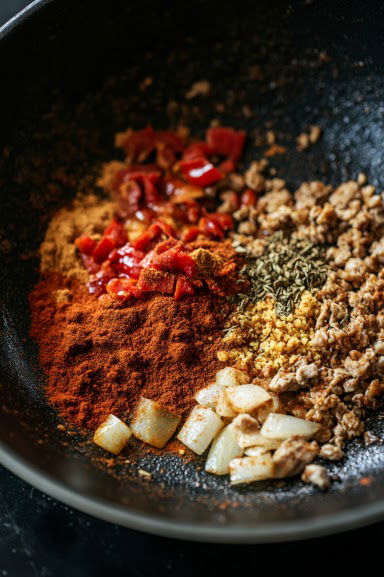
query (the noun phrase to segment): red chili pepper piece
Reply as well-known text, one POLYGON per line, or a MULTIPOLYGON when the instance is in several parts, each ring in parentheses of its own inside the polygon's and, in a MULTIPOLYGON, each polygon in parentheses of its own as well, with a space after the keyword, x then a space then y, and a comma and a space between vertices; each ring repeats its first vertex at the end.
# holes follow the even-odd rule
POLYGON ((199 233, 199 229, 197 226, 193 226, 184 232, 182 240, 187 243, 196 240, 197 237, 199 233))
POLYGON ((179 241, 171 237, 170 237, 156 245, 154 249, 154 253, 158 255, 168 250, 177 246, 179 250, 183 250, 183 249, 179 241))
POLYGON ((81 258, 84 266, 85 267, 89 274, 93 274, 97 273, 100 269, 100 265, 95 262, 92 256, 92 255, 81 254, 81 258))
POLYGON ((207 130, 207 142, 213 154, 215 154, 226 157, 236 163, 241 156, 243 151, 246 135, 244 131, 237 131, 231 128, 225 127, 213 127, 207 130))
POLYGON ((142 130, 130 131, 129 132, 126 139, 123 143, 122 146, 125 150, 129 163, 136 162, 144 162, 154 149, 155 145, 155 133, 152 127, 150 126, 142 130))
POLYGON ((173 294, 175 285, 175 276, 164 271, 155 270, 150 268, 146 268, 141 271, 137 286, 142 292, 159 292, 163 294, 173 294))
POLYGON ((157 143, 161 143, 167 146, 177 153, 182 153, 184 149, 184 143, 177 134, 171 132, 165 131, 157 131, 155 134, 155 138, 157 143))
POLYGON ((81 236, 77 238, 76 237, 75 244, 76 246, 80 252, 84 255, 91 255, 97 244, 97 242, 93 239, 87 236, 81 236))
POLYGON ((169 224, 159 220, 154 223, 160 230, 163 233, 167 236, 175 238, 177 237, 177 234, 174 228, 169 224))
POLYGON ((145 256, 143 260, 140 263, 141 268, 148 268, 152 266, 152 262, 156 254, 155 250, 150 250, 145 256))
POLYGON ((169 168, 176 162, 177 158, 184 150, 184 145, 181 139, 174 133, 162 131, 158 131, 156 134, 156 148, 157 152, 156 161, 157 165, 165 169, 169 168))
POLYGON ((137 250, 128 243, 118 249, 112 252, 109 258, 112 268, 120 275, 125 275, 131 278, 137 279, 139 277, 142 265, 140 265, 145 256, 143 252, 137 250))
POLYGON ((89 293, 99 296, 105 292, 105 288, 107 283, 115 276, 115 272, 111 268, 107 260, 102 266, 100 270, 90 277, 90 282, 89 280, 88 287, 89 293))
POLYGON ((156 164, 163 169, 166 170, 173 166, 177 160, 175 152, 168 146, 160 142, 156 144, 156 152, 157 150, 156 159, 156 164))
POLYGON ((164 252, 154 258, 153 265, 156 269, 176 273, 183 273, 188 277, 193 278, 197 273, 197 266, 195 260, 187 254, 183 252, 177 246, 164 252))
POLYGON ((153 205, 157 204, 161 199, 160 187, 161 171, 154 165, 135 165, 129 168, 121 170, 116 174, 112 188, 114 196, 118 204, 120 211, 123 216, 127 216, 138 211, 140 206, 153 205))
POLYGON ((124 245, 127 241, 127 234, 124 226, 122 222, 118 221, 117 219, 113 219, 103 233, 103 237, 107 237, 111 239, 115 242, 116 246, 120 246, 124 245))
POLYGON ((176 282, 176 285, 174 295, 175 300, 180 300, 183 296, 187 296, 194 295, 195 293, 195 289, 191 283, 185 278, 181 277, 179 277, 176 282))
POLYGON ((160 230, 157 224, 152 224, 148 229, 144 231, 141 235, 131 242, 131 244, 135 249, 140 250, 144 250, 148 249, 149 245, 159 236, 160 230))
POLYGON ((230 173, 235 171, 236 165, 234 161, 230 159, 226 159, 228 160, 223 161, 218 167, 220 171, 226 174, 230 173))
POLYGON ((211 214, 207 214, 207 218, 219 224, 224 231, 230 230, 233 229, 234 224, 232 215, 231 215, 227 213, 209 213, 211 214))
POLYGON ((161 199, 161 195, 158 188, 158 184, 160 179, 160 175, 158 174, 149 173, 148 175, 143 175, 140 180, 138 176, 137 179, 141 181, 144 191, 145 202, 146 206, 152 206, 158 204, 161 199))
POLYGON ((257 196, 255 192, 251 189, 246 189, 242 195, 241 198, 241 206, 255 206, 257 203, 257 196))
POLYGON ((142 291, 137 287, 136 281, 132 279, 122 278, 113 278, 108 282, 106 286, 106 290, 111 296, 120 300, 125 301, 131 298, 141 298, 143 295, 142 291))
POLYGON ((183 154, 183 161, 192 160, 198 158, 206 157, 211 156, 212 152, 207 142, 201 141, 197 141, 191 143, 186 149, 183 154))
POLYGON ((135 248, 139 250, 147 250, 151 243, 158 238, 159 238, 162 233, 167 236, 174 237, 176 236, 176 232, 171 225, 168 224, 161 221, 156 221, 145 231, 137 238, 130 244, 135 248))
POLYGON ((96 263, 101 263, 107 259, 111 251, 116 247, 116 243, 112 238, 103 236, 95 248, 93 252, 93 258, 96 263))
POLYGON ((225 235, 222 227, 218 222, 213 220, 208 217, 202 217, 199 222, 199 229, 202 234, 209 238, 218 239, 223 239, 225 235))
POLYGON ((193 200, 190 200, 185 203, 187 208, 187 217, 189 222, 192 223, 196 223, 198 220, 201 213, 201 207, 197 202, 193 200))
POLYGON ((202 187, 210 185, 221 179, 223 175, 210 161, 203 157, 187 160, 180 161, 180 169, 185 179, 192 183, 202 187))

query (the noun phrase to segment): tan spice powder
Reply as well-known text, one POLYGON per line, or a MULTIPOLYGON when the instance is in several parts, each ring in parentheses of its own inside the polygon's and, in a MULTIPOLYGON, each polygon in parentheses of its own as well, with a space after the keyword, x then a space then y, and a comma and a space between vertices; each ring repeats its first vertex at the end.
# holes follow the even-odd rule
POLYGON ((223 340, 224 350, 218 352, 219 360, 232 364, 247 371, 250 375, 267 378, 272 376, 281 368, 288 368, 293 367, 300 357, 305 356, 307 362, 318 362, 321 354, 313 348, 311 344, 319 308, 318 300, 307 290, 292 313, 283 317, 278 316, 275 309, 275 301, 271 296, 259 301, 248 305, 244 311, 237 310, 231 317, 228 323, 226 335, 223 340))

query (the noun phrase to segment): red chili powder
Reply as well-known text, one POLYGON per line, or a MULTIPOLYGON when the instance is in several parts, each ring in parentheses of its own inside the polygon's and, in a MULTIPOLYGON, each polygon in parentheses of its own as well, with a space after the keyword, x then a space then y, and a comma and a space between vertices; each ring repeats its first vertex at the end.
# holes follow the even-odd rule
POLYGON ((145 300, 122 304, 107 298, 98 299, 88 294, 86 287, 57 276, 50 276, 39 283, 30 296, 32 316, 31 334, 40 346, 40 363, 47 376, 46 394, 49 401, 64 419, 73 425, 93 429, 111 412, 124 421, 133 409, 140 395, 159 401, 162 405, 179 414, 186 414, 194 404, 194 392, 213 381, 215 373, 222 365, 215 355, 220 346, 223 326, 231 308, 226 299, 207 293, 202 293, 176 302, 172 296, 155 295, 145 300), (62 302, 57 297, 64 287, 69 288, 70 302, 62 302))

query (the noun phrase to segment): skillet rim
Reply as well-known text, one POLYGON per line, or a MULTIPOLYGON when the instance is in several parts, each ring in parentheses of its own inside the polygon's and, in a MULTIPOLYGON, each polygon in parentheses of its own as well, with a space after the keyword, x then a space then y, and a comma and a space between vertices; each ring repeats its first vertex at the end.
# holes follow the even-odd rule
POLYGON ((351 510, 347 510, 316 519, 278 522, 252 528, 248 527, 214 526, 210 527, 197 523, 169 521, 158 516, 131 512, 127 507, 115 505, 102 500, 81 495, 27 462, 0 442, 0 463, 11 472, 37 489, 58 500, 82 512, 128 528, 164 537, 201 542, 241 544, 270 543, 305 540, 347 531, 380 521, 384 519, 384 500, 351 510))
MULTIPOLYGON (((272 523, 258 527, 210 527, 195 523, 164 520, 161 516, 130 512, 128 507, 115 505, 102 500, 81 495, 42 471, 18 455, 4 443, 0 441, 0 464, 24 481, 53 498, 82 512, 128 528, 165 537, 201 542, 242 544, 282 542, 304 540, 347 531, 380 521, 384 519, 384 498, 374 503, 328 515, 322 518, 272 523)), ((0 28, 0 42, 21 25, 53 0, 35 0, 13 17, 0 28)))

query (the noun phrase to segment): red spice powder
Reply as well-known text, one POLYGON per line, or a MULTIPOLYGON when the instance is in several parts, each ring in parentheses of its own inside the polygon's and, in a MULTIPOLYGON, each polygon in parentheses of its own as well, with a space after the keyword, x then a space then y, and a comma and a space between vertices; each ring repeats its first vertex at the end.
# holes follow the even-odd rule
POLYGON ((228 300, 206 292, 176 302, 172 296, 155 295, 145 300, 122 304, 107 297, 97 299, 89 294, 82 284, 53 275, 41 281, 30 295, 32 318, 31 334, 40 345, 40 362, 47 376, 46 397, 63 418, 73 425, 93 429, 111 412, 123 420, 132 412, 140 395, 159 401, 162 405, 179 414, 186 414, 194 404, 194 392, 213 381, 215 373, 222 365, 215 355, 220 346, 223 325, 230 311, 228 300), (69 288, 70 302, 60 302, 57 296, 63 288, 69 288))

